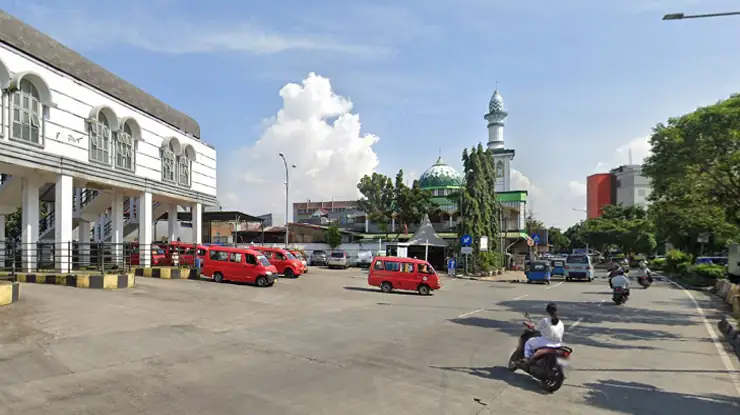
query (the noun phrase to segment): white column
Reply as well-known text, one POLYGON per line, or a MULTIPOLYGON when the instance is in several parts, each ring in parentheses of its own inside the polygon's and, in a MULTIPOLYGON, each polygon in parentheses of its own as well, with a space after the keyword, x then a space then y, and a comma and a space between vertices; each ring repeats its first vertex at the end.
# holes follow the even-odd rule
POLYGON ((138 208, 139 224, 139 261, 141 267, 151 267, 152 220, 152 194, 148 192, 142 192, 139 198, 138 208))
POLYGON ((167 238, 170 243, 176 241, 179 236, 178 208, 178 205, 174 204, 170 204, 168 211, 168 229, 167 238))
POLYGON ((92 223, 83 220, 79 224, 79 244, 78 253, 80 264, 84 266, 89 265, 90 261, 91 227, 92 223))
POLYGON ((21 267, 23 271, 30 272, 36 271, 37 267, 37 244, 39 236, 39 183, 35 180, 31 178, 21 178, 22 194, 21 242, 22 256, 22 262, 21 267))
POLYGON ((73 183, 73 177, 65 175, 58 175, 56 180, 54 209, 55 215, 54 227, 55 241, 55 260, 57 272, 66 273, 70 271, 72 267, 71 248, 72 239, 73 199, 74 192, 73 183))
POLYGON ((0 215, 0 269, 5 269, 6 249, 7 244, 6 240, 5 225, 6 220, 5 219, 5 215, 0 215))
POLYGON ((192 221, 192 228, 193 242, 197 244, 202 243, 202 204, 196 203, 191 207, 192 221))
POLYGON ((112 261, 113 260, 115 264, 121 264, 122 254, 123 250, 122 247, 124 235, 123 236, 124 222, 123 224, 124 219, 123 215, 124 205, 123 206, 124 199, 123 195, 118 191, 114 191, 112 195, 111 210, 111 241, 112 247, 111 251, 113 255, 112 261))

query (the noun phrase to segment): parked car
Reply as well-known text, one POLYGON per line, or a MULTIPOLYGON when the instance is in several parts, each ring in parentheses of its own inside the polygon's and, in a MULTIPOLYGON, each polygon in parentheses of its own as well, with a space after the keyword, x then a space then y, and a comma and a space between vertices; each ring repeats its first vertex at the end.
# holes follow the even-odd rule
POLYGON ((336 251, 331 253, 327 260, 327 265, 330 269, 334 268, 338 268, 347 269, 349 266, 349 258, 346 252, 342 251, 336 251))
POLYGON ((372 251, 368 250, 369 251, 359 251, 357 257, 356 265, 361 268, 369 268, 374 256, 373 255, 372 251))
POLYGON ((271 264, 275 266, 279 274, 281 274, 288 278, 299 277, 303 272, 303 263, 297 259, 287 250, 280 248, 273 248, 258 246, 253 246, 251 249, 261 252, 268 260, 271 264))
POLYGON ((214 246, 207 249, 201 272, 203 276, 217 282, 231 281, 252 283, 260 287, 265 287, 272 286, 275 282, 277 270, 262 253, 254 250, 241 248, 217 247, 214 246))
POLYGON ((304 274, 308 272, 308 263, 306 259, 300 251, 292 250, 291 249, 290 253, 297 258, 296 259, 300 260, 303 265, 303 272, 304 274))
POLYGON ((325 251, 321 250, 316 250, 314 251, 313 251, 310 257, 310 265, 314 266, 316 265, 323 266, 327 265, 327 255, 325 251))

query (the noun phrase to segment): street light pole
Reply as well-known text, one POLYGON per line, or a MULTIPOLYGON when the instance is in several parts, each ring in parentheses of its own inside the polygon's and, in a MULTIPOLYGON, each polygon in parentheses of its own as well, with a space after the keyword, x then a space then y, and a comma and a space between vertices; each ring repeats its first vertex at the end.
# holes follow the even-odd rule
MULTIPOLYGON (((285 173, 285 248, 287 249, 289 245, 289 224, 288 220, 289 210, 289 173, 288 164, 286 159, 283 153, 278 153, 284 163, 285 173)), ((293 163, 292 168, 297 167, 293 163)))
POLYGON ((686 15, 683 13, 675 13, 667 14, 663 16, 662 20, 679 20, 701 18, 722 17, 727 16, 740 15, 740 10, 735 12, 730 12, 712 13, 706 14, 686 15))

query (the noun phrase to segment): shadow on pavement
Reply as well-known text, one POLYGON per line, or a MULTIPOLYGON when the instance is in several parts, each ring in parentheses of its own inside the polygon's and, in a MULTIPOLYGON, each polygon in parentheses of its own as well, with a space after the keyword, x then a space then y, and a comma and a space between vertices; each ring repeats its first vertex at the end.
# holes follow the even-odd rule
POLYGON ((548 394, 540 386, 537 380, 521 372, 511 372, 507 368, 502 366, 486 367, 446 367, 430 366, 431 368, 472 375, 487 379, 498 380, 505 382, 510 386, 546 395, 548 394))
POLYGON ((389 293, 383 293, 379 288, 359 287, 349 286, 345 286, 344 289, 350 291, 367 292, 371 292, 386 295, 390 294, 407 295, 412 295, 419 296, 418 292, 410 291, 404 291, 394 290, 389 293))
POLYGON ((596 383, 586 383, 582 387, 588 389, 584 397, 585 403, 592 406, 626 414, 652 414, 693 415, 700 414, 727 415, 740 413, 740 402, 735 398, 715 394, 701 395, 682 394, 663 390, 650 385, 636 382, 625 382, 613 380, 603 380, 596 383))
POLYGON ((663 373, 691 373, 714 374, 723 374, 740 373, 740 371, 732 370, 733 371, 723 370, 708 370, 686 369, 660 369, 638 368, 590 368, 586 369, 578 368, 570 368, 569 371, 574 372, 628 372, 663 373))

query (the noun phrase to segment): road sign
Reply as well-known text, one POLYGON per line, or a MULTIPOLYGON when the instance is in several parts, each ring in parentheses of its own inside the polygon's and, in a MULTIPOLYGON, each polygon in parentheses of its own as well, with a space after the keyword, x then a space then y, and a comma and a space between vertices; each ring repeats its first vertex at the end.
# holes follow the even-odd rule
POLYGON ((528 239, 527 242, 528 246, 532 247, 533 245, 534 247, 535 243, 533 239, 528 239))
POLYGON ((480 242, 479 247, 481 252, 487 252, 488 250, 488 237, 486 236, 481 236, 480 238, 480 242))
POLYGON ((473 248, 469 246, 465 247, 462 247, 461 249, 461 253, 464 254, 472 254, 473 252, 473 248))
POLYGON ((534 242, 534 244, 539 244, 540 242, 540 240, 539 235, 535 234, 532 235, 532 239, 534 242))
POLYGON ((461 237, 461 246, 466 247, 467 247, 471 246, 473 241, 472 236, 466 234, 461 237))

